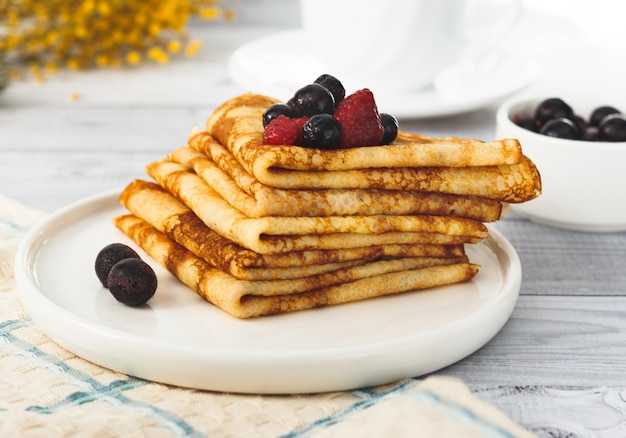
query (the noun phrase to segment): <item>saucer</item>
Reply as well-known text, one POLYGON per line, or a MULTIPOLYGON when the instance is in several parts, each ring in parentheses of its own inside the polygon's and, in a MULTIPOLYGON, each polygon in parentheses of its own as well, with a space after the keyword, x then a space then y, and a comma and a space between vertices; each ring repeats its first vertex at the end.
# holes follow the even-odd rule
MULTIPOLYGON (((392 113, 397 118, 411 119, 453 115, 470 111, 498 103, 530 83, 535 76, 536 70, 534 63, 501 49, 486 53, 474 59, 462 60, 441 72, 427 88, 395 95, 387 94, 373 89, 380 112, 392 113)), ((302 50, 307 46, 302 31, 298 29, 269 35, 249 42, 241 46, 231 55, 228 65, 232 80, 240 87, 248 91, 272 96, 285 101, 291 97, 294 91, 311 82, 322 73, 331 73, 322 60, 302 50)), ((350 78, 342 77, 341 80, 349 93, 368 85, 349 82, 350 78)))

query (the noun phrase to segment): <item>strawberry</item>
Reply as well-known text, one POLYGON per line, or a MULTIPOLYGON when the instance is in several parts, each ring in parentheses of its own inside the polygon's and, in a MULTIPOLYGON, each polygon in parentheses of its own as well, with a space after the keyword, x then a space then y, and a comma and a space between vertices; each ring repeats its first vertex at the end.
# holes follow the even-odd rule
POLYGON ((384 134, 384 130, 373 94, 369 89, 365 88, 357 91, 343 99, 337 106, 332 116, 339 122, 341 129, 341 135, 340 148, 349 148, 359 146, 379 145, 384 134))
POLYGON ((297 118, 289 118, 283 115, 281 115, 270 121, 270 122, 265 128, 263 135, 263 144, 276 145, 301 145, 303 141, 302 132, 302 128, 304 124, 308 119, 307 117, 297 118))

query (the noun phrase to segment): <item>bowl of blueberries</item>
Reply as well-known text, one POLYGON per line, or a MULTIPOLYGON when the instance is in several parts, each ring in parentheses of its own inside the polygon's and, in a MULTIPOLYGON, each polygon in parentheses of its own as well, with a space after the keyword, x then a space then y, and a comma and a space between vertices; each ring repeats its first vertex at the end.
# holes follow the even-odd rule
POLYGON ((536 222, 568 229, 596 232, 626 231, 626 112, 626 102, 612 102, 590 97, 584 97, 577 93, 570 96, 546 97, 518 97, 504 103, 498 110, 496 134, 497 138, 518 138, 524 152, 536 165, 542 177, 542 195, 527 203, 511 206, 515 212, 536 222))

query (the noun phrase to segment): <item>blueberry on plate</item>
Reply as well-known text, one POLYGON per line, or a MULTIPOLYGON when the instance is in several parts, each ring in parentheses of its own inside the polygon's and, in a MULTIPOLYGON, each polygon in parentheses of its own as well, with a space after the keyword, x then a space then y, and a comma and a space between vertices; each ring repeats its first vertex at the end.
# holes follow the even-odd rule
POLYGON ((100 250, 100 251, 96 257, 95 266, 96 275, 104 287, 108 287, 107 282, 107 278, 112 267, 121 260, 128 258, 139 258, 140 256, 133 249, 126 245, 121 243, 111 243, 100 250))
POLYGON ((147 302, 155 293, 157 286, 157 278, 155 273, 151 267, 141 259, 135 258, 129 258, 120 261, 113 266, 110 271, 107 280, 108 286, 112 295, 120 302, 130 306, 138 306, 147 302))

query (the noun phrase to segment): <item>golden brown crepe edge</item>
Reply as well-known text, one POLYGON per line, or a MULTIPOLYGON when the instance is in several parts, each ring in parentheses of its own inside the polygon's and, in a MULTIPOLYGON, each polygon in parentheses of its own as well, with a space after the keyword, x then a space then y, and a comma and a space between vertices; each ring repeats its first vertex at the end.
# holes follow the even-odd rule
POLYGON ((230 276, 214 268, 143 221, 131 215, 115 217, 114 222, 119 229, 147 252, 150 256, 198 294, 231 315, 240 318, 247 318, 303 310, 322 306, 342 304, 384 295, 414 291, 467 281, 474 278, 480 266, 466 262, 390 273, 299 293, 275 296, 260 296, 244 295, 232 297, 218 292, 220 280, 230 276))

